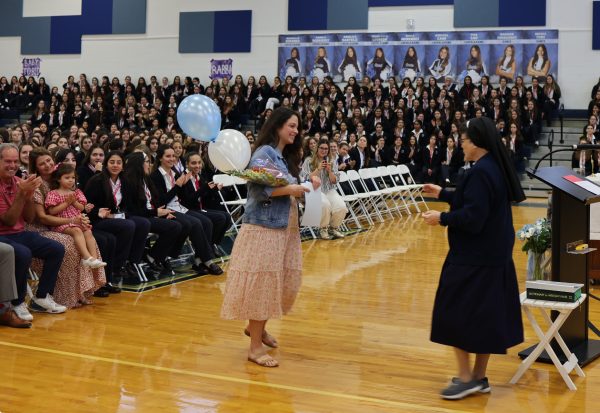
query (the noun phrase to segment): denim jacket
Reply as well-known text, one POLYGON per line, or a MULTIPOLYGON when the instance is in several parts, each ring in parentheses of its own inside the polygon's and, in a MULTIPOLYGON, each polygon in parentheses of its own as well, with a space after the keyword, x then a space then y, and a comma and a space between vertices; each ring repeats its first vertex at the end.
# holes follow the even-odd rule
MULTIPOLYGON (((270 197, 275 188, 248 182, 247 187, 248 191, 246 204, 242 222, 276 229, 287 228, 291 202, 290 196, 284 196, 270 197)), ((265 145, 256 149, 252 156, 248 168, 260 166, 260 161, 268 160, 278 170, 286 175, 286 180, 291 184, 298 184, 297 179, 290 175, 288 169, 286 162, 281 153, 275 148, 269 145, 265 145)))

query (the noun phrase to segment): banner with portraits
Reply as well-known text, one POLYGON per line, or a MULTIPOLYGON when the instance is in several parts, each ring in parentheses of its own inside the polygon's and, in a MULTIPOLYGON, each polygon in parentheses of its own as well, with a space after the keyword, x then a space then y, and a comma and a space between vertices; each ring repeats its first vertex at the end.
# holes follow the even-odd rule
POLYGON ((399 80, 406 78, 413 80, 420 76, 427 78, 433 75, 440 83, 448 76, 461 85, 467 75, 477 84, 483 75, 488 75, 492 84, 498 84, 500 77, 506 77, 511 84, 517 76, 523 76, 525 83, 530 83, 533 76, 543 79, 550 73, 556 78, 558 66, 558 30, 502 30, 494 31, 418 32, 396 33, 342 33, 320 34, 279 35, 278 74, 283 78, 289 76, 295 79, 302 76, 309 78, 317 77, 321 82, 325 76, 331 76, 336 83, 345 82, 352 76, 359 81, 365 76, 379 78, 384 81, 393 76, 399 80))

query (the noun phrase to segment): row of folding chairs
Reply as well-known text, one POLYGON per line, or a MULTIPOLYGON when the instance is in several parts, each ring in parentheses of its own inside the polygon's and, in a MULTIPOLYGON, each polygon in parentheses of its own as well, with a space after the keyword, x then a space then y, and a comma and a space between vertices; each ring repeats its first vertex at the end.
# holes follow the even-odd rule
MULTIPOLYGON (((385 218, 403 217, 403 213, 410 215, 413 210, 418 213, 422 211, 420 206, 429 209, 422 195, 422 185, 416 184, 410 171, 406 165, 392 165, 373 168, 365 168, 358 171, 350 170, 346 172, 340 170, 340 177, 335 187, 346 204, 349 212, 343 223, 344 229, 354 228, 361 229, 363 222, 370 226, 378 222, 384 222, 385 218)), ((231 217, 231 229, 237 233, 241 225, 244 207, 247 201, 239 189, 247 183, 243 179, 224 174, 218 174, 213 177, 214 182, 224 187, 219 193, 222 204, 231 217)), ((312 228, 307 228, 313 238, 315 234, 312 228)))
POLYGON ((403 213, 410 215, 413 208, 415 212, 421 212, 420 203, 425 209, 429 209, 422 195, 422 185, 416 184, 407 165, 392 165, 372 168, 365 168, 358 171, 350 170, 346 172, 340 170, 340 177, 337 186, 338 191, 342 196, 348 207, 350 215, 346 220, 346 226, 350 222, 365 221, 370 225, 379 222, 384 222, 386 217, 394 218, 395 215, 402 217, 403 213))

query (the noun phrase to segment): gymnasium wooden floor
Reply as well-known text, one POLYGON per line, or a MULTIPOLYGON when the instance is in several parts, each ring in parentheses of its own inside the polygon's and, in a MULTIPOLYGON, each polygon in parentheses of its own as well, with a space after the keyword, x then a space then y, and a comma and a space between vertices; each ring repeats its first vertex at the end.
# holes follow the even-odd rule
MULTIPOLYGON (((377 226, 370 231, 339 241, 313 241, 303 243, 305 268, 303 286, 293 313, 281 321, 269 322, 269 330, 278 337, 282 348, 274 352, 282 364, 277 369, 266 369, 246 362, 247 338, 241 333, 245 323, 224 321, 218 318, 226 277, 205 277, 141 294, 124 293, 107 299, 95 299, 95 305, 56 316, 37 314, 31 331, 0 328, 0 411, 4 413, 23 412, 144 412, 244 412, 361 412, 600 412, 600 361, 585 368, 586 378, 574 378, 578 391, 570 392, 552 365, 536 364, 516 386, 507 383, 521 362, 516 354, 525 344, 511 350, 507 356, 492 357, 489 374, 493 392, 456 402, 442 401, 437 394, 454 373, 454 358, 451 349, 429 342, 430 315, 440 269, 447 250, 444 229, 425 226, 417 215, 377 226)), ((514 211, 516 227, 546 214, 543 207, 516 207, 514 211)), ((514 251, 520 283, 524 289, 525 256, 518 241, 514 251)), ((600 303, 591 301, 591 320, 600 325, 600 303)), ((527 346, 537 342, 528 321, 524 319, 527 346)))

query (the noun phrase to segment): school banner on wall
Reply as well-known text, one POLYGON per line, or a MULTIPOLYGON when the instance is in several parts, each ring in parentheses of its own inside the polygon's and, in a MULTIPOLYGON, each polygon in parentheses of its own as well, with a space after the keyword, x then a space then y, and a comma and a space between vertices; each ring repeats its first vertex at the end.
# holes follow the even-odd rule
POLYGON ((229 59, 221 60, 211 59, 210 64, 210 76, 209 74, 210 79, 222 79, 226 77, 231 79, 233 75, 233 60, 229 59))
POLYGON ((301 76, 309 78, 316 76, 321 82, 327 74, 337 82, 345 82, 352 76, 359 80, 366 76, 386 80, 392 76, 402 79, 407 77, 413 80, 421 75, 426 78, 433 76, 441 82, 448 76, 460 84, 468 74, 478 84, 482 76, 488 75, 492 83, 498 83, 502 75, 512 82, 518 75, 523 76, 526 83, 530 83, 533 76, 542 78, 549 73, 557 78, 558 60, 558 30, 503 30, 496 31, 419 32, 399 33, 352 33, 279 35, 278 62, 278 72, 281 77, 291 76, 295 79, 301 76))

